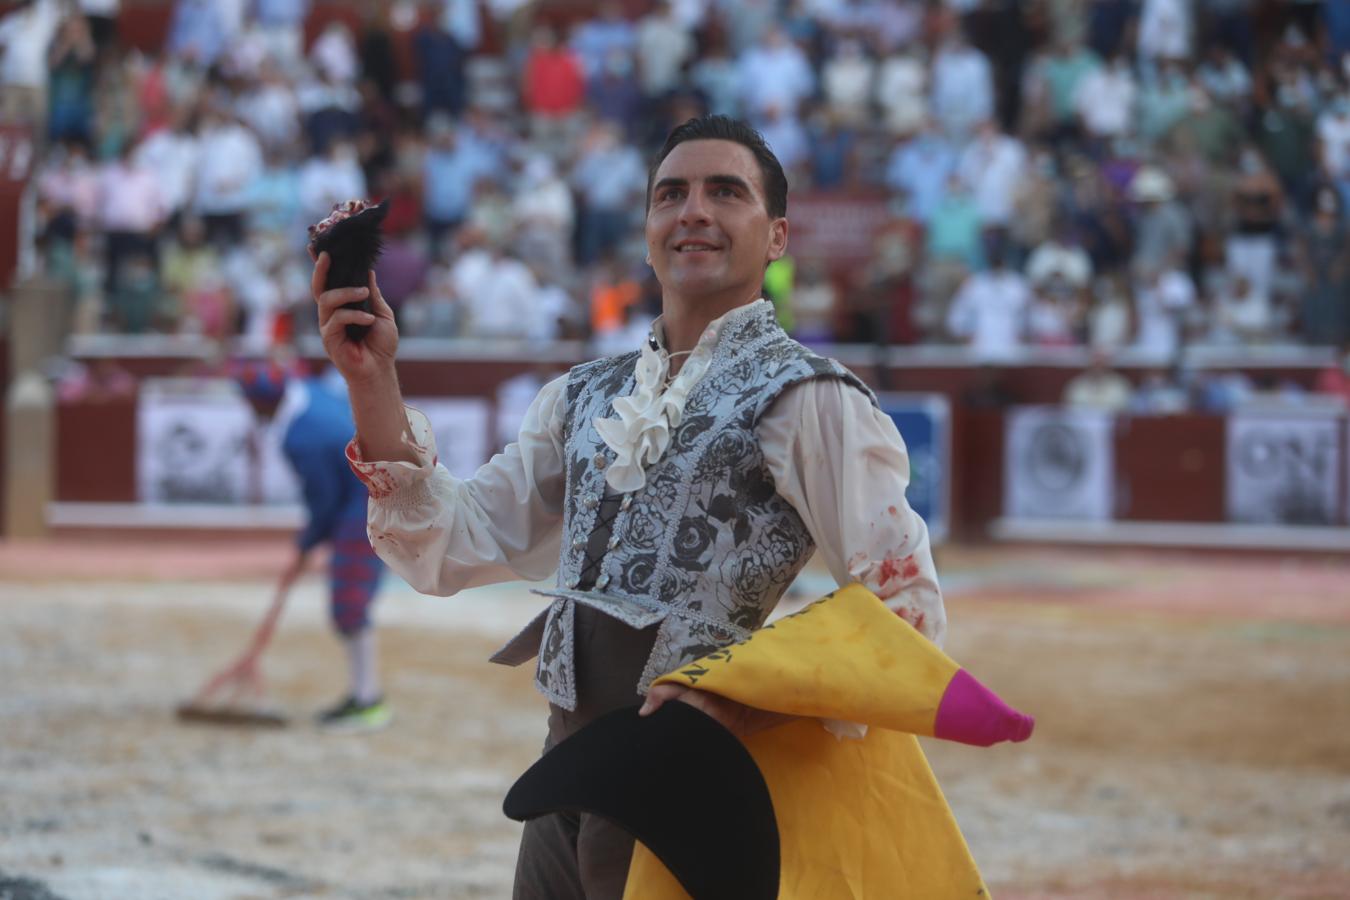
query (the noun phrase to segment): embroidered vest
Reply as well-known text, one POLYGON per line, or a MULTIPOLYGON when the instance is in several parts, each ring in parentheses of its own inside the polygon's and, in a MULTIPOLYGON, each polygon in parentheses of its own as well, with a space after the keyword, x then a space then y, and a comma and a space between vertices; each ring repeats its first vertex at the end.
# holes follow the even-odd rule
POLYGON ((611 415, 613 400, 632 391, 638 352, 582 364, 571 371, 567 386, 564 530, 556 589, 538 592, 555 601, 492 658, 516 666, 539 654, 535 685, 553 703, 572 711, 577 703, 574 672, 574 604, 583 603, 639 629, 660 624, 652 651, 636 689, 643 694, 652 679, 713 650, 745 638, 763 622, 814 550, 814 543, 797 512, 777 492, 755 435, 758 422, 784 388, 817 377, 841 378, 872 396, 866 386, 838 363, 811 353, 778 328, 769 304, 729 321, 707 372, 692 390, 664 457, 647 469, 645 487, 622 497, 594 586, 581 583, 585 553, 606 488, 605 470, 615 456, 594 429, 593 420, 611 415))

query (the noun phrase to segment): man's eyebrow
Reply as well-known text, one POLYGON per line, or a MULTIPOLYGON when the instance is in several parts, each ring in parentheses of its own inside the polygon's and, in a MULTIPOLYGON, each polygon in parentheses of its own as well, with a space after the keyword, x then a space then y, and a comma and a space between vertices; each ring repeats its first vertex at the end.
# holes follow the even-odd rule
POLYGON ((653 194, 667 187, 687 187, 689 182, 685 178, 665 177, 656 182, 653 188, 653 194))
POLYGON ((753 193, 751 186, 746 180, 738 176, 726 174, 718 174, 709 176, 705 180, 711 184, 733 186, 747 193, 753 193))
MULTIPOLYGON (((714 174, 702 179, 707 183, 717 185, 723 185, 735 187, 747 193, 753 193, 751 186, 746 180, 738 176, 729 174, 714 174)), ((665 177, 656 182, 652 189, 654 194, 667 187, 688 187, 690 180, 680 177, 665 177)))

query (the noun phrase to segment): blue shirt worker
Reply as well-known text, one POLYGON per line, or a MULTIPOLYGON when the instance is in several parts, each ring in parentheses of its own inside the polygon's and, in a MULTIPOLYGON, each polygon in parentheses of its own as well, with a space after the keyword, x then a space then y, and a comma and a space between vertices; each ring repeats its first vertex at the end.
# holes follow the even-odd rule
POLYGON ((296 537, 296 551, 281 578, 277 596, 282 597, 302 572, 312 550, 324 542, 333 545, 329 566, 331 623, 347 649, 350 686, 346 697, 317 716, 322 727, 346 730, 370 730, 386 726, 393 716, 380 691, 374 634, 369 614, 384 566, 371 548, 366 531, 368 490, 349 468, 344 450, 355 429, 346 395, 320 380, 289 376, 279 365, 263 363, 246 366, 235 378, 256 414, 279 436, 284 455, 298 478, 309 521, 296 537))

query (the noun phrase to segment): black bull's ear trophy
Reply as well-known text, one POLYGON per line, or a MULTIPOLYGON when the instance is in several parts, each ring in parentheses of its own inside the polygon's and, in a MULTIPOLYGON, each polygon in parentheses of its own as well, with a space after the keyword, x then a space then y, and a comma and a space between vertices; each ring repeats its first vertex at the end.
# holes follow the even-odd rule
MULTIPOLYGON (((389 204, 387 199, 376 205, 369 205, 360 199, 337 205, 330 216, 309 228, 309 251, 316 260, 321 252, 329 253, 330 261, 324 285, 325 290, 367 286, 370 270, 381 253, 383 241, 381 226, 388 212, 389 204)), ((348 324, 345 329, 349 339, 360 342, 370 329, 367 325, 348 324)), ((372 302, 368 299, 343 306, 371 312, 372 302)))

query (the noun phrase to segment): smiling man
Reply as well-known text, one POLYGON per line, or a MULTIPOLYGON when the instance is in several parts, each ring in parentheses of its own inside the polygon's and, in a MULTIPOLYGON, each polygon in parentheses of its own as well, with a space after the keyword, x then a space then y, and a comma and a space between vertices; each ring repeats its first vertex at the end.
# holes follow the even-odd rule
MULTIPOLYGON (((865 385, 836 362, 817 356, 784 334, 760 290, 765 268, 786 251, 789 234, 786 176, 759 134, 736 120, 710 116, 688 121, 671 132, 649 175, 646 227, 647 255, 662 287, 663 313, 641 348, 581 365, 544 387, 525 418, 518 440, 464 482, 440 467, 426 417, 404 407, 393 370, 398 331, 372 277, 369 288, 321 292, 328 261, 320 257, 313 281, 325 349, 348 380, 357 429, 347 456, 370 489, 369 532, 378 554, 421 592, 444 595, 493 580, 558 578, 546 609, 492 659, 515 666, 538 657, 535 682, 550 704, 546 750, 606 712, 641 702, 646 714, 673 698, 696 705, 741 736, 781 723, 783 718, 709 694, 666 685, 648 691, 653 679, 758 629, 815 549, 840 585, 861 582, 930 639, 941 643, 946 620, 924 523, 904 501, 910 469, 904 443, 865 385), (347 339, 346 324, 371 326, 364 343, 347 339), (370 297, 371 314, 342 306, 370 297)), ((517 864, 516 900, 618 900, 623 894, 633 839, 603 818, 584 814, 553 814, 527 823, 517 864)))

